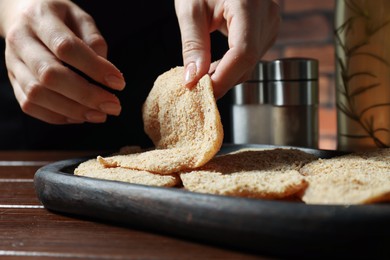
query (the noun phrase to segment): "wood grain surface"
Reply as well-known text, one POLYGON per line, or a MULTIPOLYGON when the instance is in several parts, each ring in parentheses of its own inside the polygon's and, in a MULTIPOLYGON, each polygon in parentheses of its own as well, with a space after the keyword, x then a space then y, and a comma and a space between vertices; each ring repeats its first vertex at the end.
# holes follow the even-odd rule
POLYGON ((42 206, 35 193, 33 179, 36 170, 42 166, 51 162, 84 156, 96 155, 97 151, 36 151, 0 151, 0 259, 56 259, 60 258, 73 259, 267 259, 261 256, 195 242, 136 229, 84 219, 79 217, 67 216, 51 212, 42 206))

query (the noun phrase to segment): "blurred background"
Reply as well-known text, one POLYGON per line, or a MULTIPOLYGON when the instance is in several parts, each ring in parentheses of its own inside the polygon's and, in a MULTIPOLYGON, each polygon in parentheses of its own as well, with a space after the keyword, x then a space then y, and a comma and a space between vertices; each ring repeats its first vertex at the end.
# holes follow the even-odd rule
POLYGON ((264 60, 271 60, 284 57, 308 57, 318 59, 320 76, 319 85, 319 149, 336 149, 336 131, 337 133, 336 124, 335 90, 335 53, 333 31, 335 0, 274 0, 280 5, 282 14, 282 26, 276 44, 265 55, 264 60))

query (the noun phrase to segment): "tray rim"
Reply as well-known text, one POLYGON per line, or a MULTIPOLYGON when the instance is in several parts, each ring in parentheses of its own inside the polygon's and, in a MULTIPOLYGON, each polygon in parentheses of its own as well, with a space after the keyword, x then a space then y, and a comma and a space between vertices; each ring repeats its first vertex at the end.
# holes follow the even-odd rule
MULTIPOLYGON (((275 240, 286 240, 291 237, 302 236, 298 241, 309 243, 312 247, 325 253, 331 253, 321 247, 315 246, 312 242, 324 240, 331 244, 335 232, 342 237, 349 226, 357 226, 365 224, 361 232, 357 232, 354 239, 375 240, 379 237, 388 243, 390 239, 383 239, 384 233, 390 232, 390 224, 384 221, 390 218, 390 204, 350 205, 315 205, 298 202, 255 199, 198 193, 175 188, 157 187, 78 176, 65 172, 64 169, 74 167, 92 157, 81 157, 54 162, 37 169, 34 179, 34 183, 37 194, 45 208, 60 213, 91 217, 97 220, 111 221, 126 225, 135 220, 141 226, 165 233, 187 237, 191 239, 200 239, 205 232, 200 229, 210 228, 228 237, 236 234, 246 237, 250 235, 262 241, 264 236, 275 240), (116 203, 114 208, 102 209, 103 204, 95 201, 90 196, 94 194, 95 198, 109 194, 123 196, 127 194, 135 196, 127 201, 118 202, 108 200, 107 203, 116 203), (145 200, 159 208, 161 213, 149 213, 138 201, 145 200), (168 228, 176 225, 187 231, 192 231, 191 227, 199 229, 192 236, 179 231, 171 232, 168 228), (177 215, 162 215, 166 207, 173 207, 179 205, 177 215), (244 225, 249 220, 253 227, 262 227, 266 221, 270 226, 264 230, 252 230, 244 225), (163 228, 158 228, 151 222, 157 218, 163 218, 163 228), (225 213, 225 223, 215 223, 220 212, 225 213), (123 216, 116 220, 111 214, 117 213, 121 210, 125 210, 123 216), (325 227, 329 230, 316 231, 310 230, 310 226, 325 227), (191 203, 202 208, 200 213, 191 208, 191 203), (201 216, 210 217, 213 223, 205 223, 201 216), (276 217, 279 227, 268 222, 276 217), (69 191, 78 188, 78 192, 69 196, 69 191), (276 230, 287 233, 276 235, 271 233, 276 230), (96 212, 103 209, 103 215, 97 216, 96 212), (149 215, 144 219, 140 219, 139 214, 149 215), (308 228, 303 228, 303 222, 307 222, 308 228), (186 219, 190 214, 192 218, 190 222, 186 219), (229 226, 234 222, 238 227, 229 226), (100 191, 96 192, 95 186, 99 187, 100 191), (364 230, 368 235, 361 235, 364 230), (54 194, 58 191, 62 196, 54 194), (64 193, 68 198, 63 199, 64 193)), ((233 246, 229 241, 216 234, 210 237, 210 242, 224 245, 233 246)), ((324 150, 286 146, 266 146, 271 147, 295 148, 307 151, 316 151, 333 154, 338 151, 324 150)), ((238 248, 257 252, 258 246, 252 245, 238 245, 238 248)), ((260 251, 272 253, 275 249, 271 244, 262 247, 260 251)), ((285 244, 287 253, 298 254, 291 247, 285 244)), ((245 148, 262 147, 258 145, 245 145, 245 148)), ((225 145, 224 147, 235 148, 243 146, 231 145, 225 145)))

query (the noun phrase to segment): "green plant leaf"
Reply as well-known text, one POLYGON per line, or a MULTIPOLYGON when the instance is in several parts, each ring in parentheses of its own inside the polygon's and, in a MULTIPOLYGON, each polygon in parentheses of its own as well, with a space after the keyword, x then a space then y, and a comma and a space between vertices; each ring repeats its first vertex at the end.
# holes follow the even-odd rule
POLYGON ((359 117, 354 113, 352 112, 350 108, 343 104, 339 103, 338 102, 337 107, 341 112, 342 112, 348 117, 353 120, 358 121, 359 121, 359 117))
POLYGON ((351 93, 349 97, 351 98, 359 95, 364 93, 369 90, 377 87, 380 86, 380 83, 376 83, 374 84, 370 84, 372 85, 358 87, 356 90, 351 93))
POLYGON ((376 104, 369 106, 361 111, 360 116, 359 114, 359 118, 362 118, 364 114, 370 110, 375 108, 380 107, 390 106, 390 103, 378 103, 380 104, 376 104))
POLYGON ((348 1, 346 0, 345 3, 348 7, 349 8, 354 12, 359 15, 368 19, 370 18, 367 11, 366 10, 361 8, 356 2, 357 1, 352 0, 348 1))
POLYGON ((357 44, 351 48, 347 50, 346 55, 349 56, 353 54, 355 52, 360 48, 363 47, 369 43, 368 39, 364 39, 363 41, 357 44))
POLYGON ((390 24, 390 20, 388 20, 378 26, 376 27, 369 28, 367 34, 370 36, 374 35, 376 33, 383 28, 389 24, 390 24))
POLYGON ((389 148, 389 146, 385 144, 381 141, 378 139, 374 139, 374 143, 375 143, 377 147, 382 148, 389 148))
POLYGON ((377 128, 379 129, 375 129, 374 128, 373 133, 380 132, 388 132, 389 134, 390 130, 390 129, 384 128, 377 128))
POLYGON ((376 78, 378 77, 374 74, 370 72, 357 72, 352 74, 351 73, 348 77, 348 80, 350 80, 355 77, 362 76, 367 76, 375 78, 376 78))
POLYGON ((389 67, 390 67, 390 65, 388 61, 382 57, 378 55, 372 53, 366 52, 354 52, 356 53, 352 53, 351 52, 350 57, 355 56, 368 56, 379 61, 389 67))

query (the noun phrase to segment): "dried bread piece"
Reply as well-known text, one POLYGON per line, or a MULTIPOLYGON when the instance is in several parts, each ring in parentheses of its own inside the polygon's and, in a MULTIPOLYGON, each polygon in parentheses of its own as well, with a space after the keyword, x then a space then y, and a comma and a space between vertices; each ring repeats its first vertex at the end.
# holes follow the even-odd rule
POLYGON ((382 150, 358 153, 337 157, 330 159, 320 159, 304 166, 300 171, 305 177, 309 184, 307 188, 302 194, 302 200, 308 204, 362 204, 386 201, 390 201, 390 149, 384 149, 382 150))
POLYGON ((157 149, 130 155, 120 155, 108 157, 99 157, 98 161, 106 167, 122 167, 131 169, 144 170, 162 174, 166 174, 200 167, 210 160, 220 149, 223 139, 223 130, 220 116, 213 93, 212 83, 208 74, 202 77, 196 86, 190 90, 184 86, 183 79, 184 67, 176 67, 166 72, 158 77, 143 106, 143 118, 145 131, 152 140, 157 149))
POLYGON ((257 150, 248 149, 216 157, 199 169, 179 174, 185 189, 196 192, 246 197, 270 199, 278 199, 290 197, 303 189, 308 185, 304 178, 298 171, 304 164, 317 159, 315 156, 296 149, 279 149, 257 150))
POLYGON ((351 156, 357 156, 370 160, 380 161, 384 163, 389 163, 390 165, 390 148, 382 148, 380 149, 375 149, 367 151, 356 152, 350 155, 351 156))
POLYGON ((145 185, 165 187, 172 187, 177 185, 181 182, 178 176, 174 174, 170 175, 161 175, 152 173, 145 171, 141 171, 123 168, 118 167, 116 168, 107 168, 102 165, 95 159, 90 159, 78 165, 74 172, 75 175, 101 179, 111 180, 145 185))

